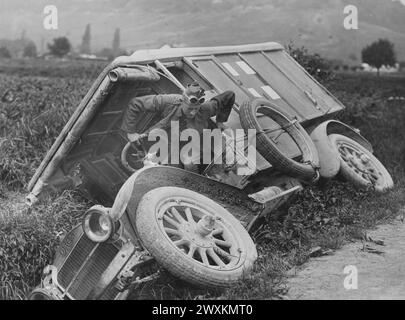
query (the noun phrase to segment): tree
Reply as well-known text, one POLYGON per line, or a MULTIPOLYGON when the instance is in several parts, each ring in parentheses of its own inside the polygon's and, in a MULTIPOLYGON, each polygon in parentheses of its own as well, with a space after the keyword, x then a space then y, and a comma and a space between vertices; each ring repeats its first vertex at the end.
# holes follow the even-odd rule
POLYGON ((379 75, 380 68, 383 66, 395 66, 396 58, 394 48, 394 44, 389 41, 390 40, 384 39, 379 39, 379 40, 366 47, 362 50, 362 61, 377 69, 377 75, 379 75))
POLYGON ((80 53, 85 54, 91 54, 91 29, 90 24, 87 24, 84 35, 83 35, 82 39, 82 43, 80 49, 80 53))
POLYGON ((3 58, 11 58, 11 55, 9 51, 6 47, 0 47, 0 57, 3 58))
POLYGON ((37 57, 37 48, 34 42, 29 42, 24 48, 23 56, 32 58, 37 57))
POLYGON ((69 53, 71 49, 71 45, 69 40, 65 37, 54 38, 52 44, 48 44, 48 48, 51 54, 58 57, 62 57, 69 53))
POLYGON ((295 47, 295 45, 291 42, 287 45, 287 49, 290 55, 314 77, 320 82, 325 81, 333 77, 333 75, 331 63, 326 60, 316 53, 311 53, 304 47, 298 48, 300 47, 295 47))
POLYGON ((115 31, 112 46, 113 55, 116 56, 119 54, 120 50, 120 28, 117 28, 115 31))

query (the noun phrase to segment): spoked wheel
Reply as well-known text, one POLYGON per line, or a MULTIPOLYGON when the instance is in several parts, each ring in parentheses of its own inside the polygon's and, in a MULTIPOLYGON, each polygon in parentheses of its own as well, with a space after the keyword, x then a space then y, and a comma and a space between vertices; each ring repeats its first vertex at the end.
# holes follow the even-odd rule
POLYGON ((203 195, 186 189, 174 187, 161 187, 148 192, 142 199, 138 206, 136 218, 136 228, 142 244, 161 265, 176 276, 194 284, 211 287, 227 287, 239 280, 250 270, 257 257, 257 252, 254 244, 248 233, 236 218, 221 206, 203 195))
POLYGON ((201 263, 205 266, 217 269, 231 269, 236 265, 239 260, 238 243, 236 236, 227 226, 216 222, 217 218, 212 215, 206 209, 188 202, 184 201, 179 203, 173 202, 168 204, 161 209, 160 215, 163 219, 162 224, 166 233, 175 245, 195 261, 201 263))
POLYGON ((360 188, 373 188, 379 192, 383 192, 393 187, 393 181, 391 176, 387 170, 379 160, 369 151, 364 147, 355 141, 345 136, 337 134, 331 134, 329 138, 338 151, 341 159, 341 166, 340 173, 346 180, 351 182, 356 186, 360 188))

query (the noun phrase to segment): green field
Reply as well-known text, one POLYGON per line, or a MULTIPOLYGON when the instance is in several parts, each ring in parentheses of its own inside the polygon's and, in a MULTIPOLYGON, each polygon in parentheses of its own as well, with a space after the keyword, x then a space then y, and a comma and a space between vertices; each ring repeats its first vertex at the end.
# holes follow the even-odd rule
MULTIPOLYGON (((368 74, 339 74, 323 84, 348 107, 340 116, 341 120, 360 129, 373 145, 377 156, 386 166, 394 178, 395 189, 384 195, 355 190, 348 184, 336 179, 320 186, 308 188, 288 208, 276 215, 270 216, 263 226, 252 234, 258 246, 259 258, 252 278, 242 281, 240 285, 225 292, 209 292, 192 288, 167 275, 131 298, 220 298, 250 299, 276 298, 284 295, 288 289, 284 286, 285 273, 294 266, 304 263, 309 257, 312 248, 319 246, 325 249, 337 249, 348 240, 363 238, 365 230, 394 217, 405 204, 405 101, 399 98, 405 96, 405 75, 385 76, 378 77, 368 74)), ((44 200, 33 208, 25 208, 24 203, 27 183, 50 146, 103 67, 103 63, 74 62, 66 61, 0 60, 0 299, 23 299, 32 287, 38 284, 43 267, 51 261, 54 250, 64 233, 80 220, 80 215, 91 204, 73 190, 44 200)))

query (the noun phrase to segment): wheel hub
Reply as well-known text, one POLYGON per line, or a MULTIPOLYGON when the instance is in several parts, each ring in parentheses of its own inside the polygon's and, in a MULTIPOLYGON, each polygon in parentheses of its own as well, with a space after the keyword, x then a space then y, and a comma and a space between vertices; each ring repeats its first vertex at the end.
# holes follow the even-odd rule
POLYGON ((350 156, 349 160, 353 166, 357 168, 359 170, 363 171, 365 169, 363 165, 363 162, 358 158, 354 156, 350 156))
POLYGON ((215 218, 209 215, 205 215, 197 224, 196 231, 200 236, 204 237, 210 234, 213 230, 215 222, 215 218))
POLYGON ((352 169, 356 174, 360 176, 374 185, 377 183, 378 178, 377 172, 373 165, 370 158, 364 153, 345 144, 339 143, 338 148, 339 152, 343 159, 352 169))
POLYGON ((211 248, 215 245, 214 238, 211 234, 214 228, 208 229, 200 224, 201 220, 194 226, 189 223, 183 224, 179 230, 182 234, 185 239, 193 243, 199 247, 206 248, 211 248))
POLYGON ((190 203, 177 200, 166 204, 158 217, 162 224, 163 228, 173 244, 187 256, 209 267, 222 269, 232 268, 239 260, 242 252, 238 245, 234 235, 228 229, 227 225, 223 223, 221 217, 217 217, 214 212, 210 212, 206 209, 190 203))
POLYGON ((363 154, 360 156, 360 161, 361 159, 362 163, 366 165, 370 163, 370 159, 367 155, 363 154))

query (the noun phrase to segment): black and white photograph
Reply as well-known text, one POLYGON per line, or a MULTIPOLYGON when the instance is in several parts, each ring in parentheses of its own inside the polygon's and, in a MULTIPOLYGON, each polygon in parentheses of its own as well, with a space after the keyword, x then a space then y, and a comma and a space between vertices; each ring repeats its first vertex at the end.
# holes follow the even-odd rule
POLYGON ((264 310, 271 308, 271 300, 405 300, 405 0, 0 0, 0 300, 114 300, 149 301, 138 306, 152 318, 224 315, 251 316, 259 311, 255 302, 267 300, 264 310))

